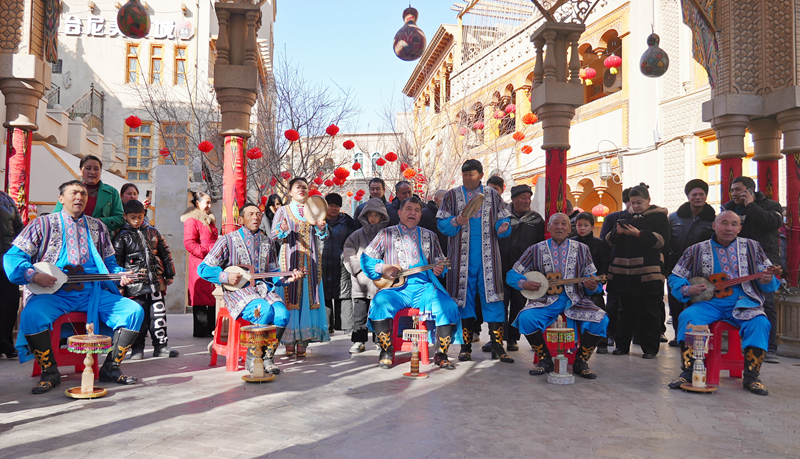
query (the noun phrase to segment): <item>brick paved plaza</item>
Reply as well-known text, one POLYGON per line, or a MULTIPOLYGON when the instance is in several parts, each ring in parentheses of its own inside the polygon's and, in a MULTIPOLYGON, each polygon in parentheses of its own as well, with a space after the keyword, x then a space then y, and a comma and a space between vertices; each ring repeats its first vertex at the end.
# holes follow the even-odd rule
POLYGON ((65 398, 63 389, 81 384, 78 375, 69 372, 60 387, 47 394, 36 396, 29 393, 36 380, 30 376, 32 364, 0 360, 0 458, 54 457, 62 458, 134 457, 307 458, 521 457, 706 458, 800 458, 800 360, 782 358, 779 365, 764 364, 762 379, 772 394, 765 398, 744 391, 740 381, 722 377, 720 389, 713 395, 690 394, 668 389, 665 384, 677 374, 677 350, 663 345, 656 361, 642 360, 635 345, 630 356, 595 355, 590 362, 600 377, 594 381, 578 380, 574 386, 550 386, 541 378, 527 375, 534 354, 527 345, 511 355, 518 361, 504 365, 477 349, 474 362, 461 363, 455 371, 424 369, 432 374, 427 380, 408 381, 400 375, 408 369, 407 354, 401 355, 401 364, 389 371, 377 369, 377 350, 350 357, 349 338, 338 332, 330 344, 310 346, 307 359, 296 361, 281 354, 276 363, 284 370, 271 384, 249 385, 239 379, 245 372, 226 372, 223 364, 210 369, 205 339, 191 338, 191 315, 170 315, 171 345, 182 352, 181 357, 126 362, 122 369, 141 378, 137 385, 109 387, 109 395, 89 402, 65 398))

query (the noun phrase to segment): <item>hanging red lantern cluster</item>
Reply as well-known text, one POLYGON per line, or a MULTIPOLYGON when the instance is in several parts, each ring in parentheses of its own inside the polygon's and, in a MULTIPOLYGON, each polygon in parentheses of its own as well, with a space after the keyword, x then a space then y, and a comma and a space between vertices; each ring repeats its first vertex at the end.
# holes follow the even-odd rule
POLYGON ((521 132, 517 131, 512 136, 512 137, 515 141, 519 142, 525 139, 525 135, 521 132))
POLYGON ((320 177, 315 177, 313 180, 313 182, 317 185, 322 185, 323 183, 323 179, 320 177))
POLYGON ((328 179, 324 181, 324 185, 327 187, 330 187, 334 185, 334 184, 333 180, 329 179, 328 179))
POLYGON ((206 140, 204 140, 198 145, 198 149, 202 152, 204 153, 208 153, 214 149, 214 145, 210 142, 206 140))
POLYGON ((525 145, 521 147, 521 152, 524 154, 528 154, 532 153, 533 149, 532 147, 528 145, 525 145))
POLYGON ((535 114, 531 113, 528 113, 523 116, 522 121, 524 124, 529 125, 535 124, 538 120, 538 118, 535 114))
POLYGON ((407 169, 403 171, 403 176, 408 179, 409 179, 413 178, 416 174, 416 172, 415 170, 411 168, 407 168, 407 169))
POLYGON ((258 148, 253 148, 248 150, 246 154, 247 154, 248 159, 253 160, 259 159, 263 157, 263 155, 262 151, 258 148))
POLYGON ((350 173, 347 169, 343 167, 338 167, 334 172, 334 176, 341 179, 341 180, 345 180, 349 175, 350 173))
POLYGON ((286 171, 284 171, 281 173, 281 177, 285 180, 287 180, 291 179, 292 176, 290 172, 286 171))
POLYGON ((159 149, 159 153, 162 157, 166 157, 170 155, 170 151, 165 147, 160 150, 159 149))
POLYGON ((142 120, 138 117, 134 115, 133 115, 126 118, 125 123, 130 129, 136 129, 142 125, 142 120))
POLYGON ((347 140, 343 142, 343 146, 346 150, 350 150, 354 148, 355 145, 353 141, 349 140, 347 140))
POLYGON ((362 189, 359 189, 356 193, 354 197, 355 200, 360 202, 366 192, 362 189))
POLYGON ((338 177, 334 177, 332 180, 333 184, 340 187, 344 184, 346 180, 338 177))
POLYGON ((378 158, 375 162, 377 166, 383 167, 386 163, 386 160, 383 158, 378 158))
POLYGON ((592 67, 587 67, 580 70, 580 78, 583 79, 586 86, 590 86, 593 84, 592 79, 598 74, 592 67))
POLYGON ((326 133, 331 136, 334 136, 338 134, 339 130, 338 126, 334 125, 336 124, 330 124, 326 129, 326 133))
POLYGON ((398 159, 398 155, 396 153, 392 152, 388 152, 385 156, 385 158, 387 161, 394 162, 398 159))
POLYGON ((620 57, 615 55, 613 53, 604 60, 604 66, 609 69, 611 74, 617 74, 618 70, 617 69, 622 66, 622 61, 620 57))
POLYGON ((277 181, 276 177, 273 176, 270 180, 269 184, 272 188, 273 187, 277 185, 277 181))
POLYGON ((297 131, 293 129, 288 129, 290 130, 286 130, 284 134, 285 138, 291 142, 295 142, 295 141, 299 140, 300 136, 298 132, 297 131))

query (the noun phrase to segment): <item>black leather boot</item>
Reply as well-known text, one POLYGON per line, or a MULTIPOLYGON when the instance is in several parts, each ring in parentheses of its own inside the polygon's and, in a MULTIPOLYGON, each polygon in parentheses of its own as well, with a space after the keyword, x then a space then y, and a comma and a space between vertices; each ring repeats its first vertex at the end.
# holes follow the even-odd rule
POLYGON ((274 355, 279 345, 281 339, 287 327, 276 327, 276 341, 272 345, 268 345, 263 347, 264 357, 264 368, 267 373, 275 375, 280 374, 280 369, 275 365, 274 360, 274 355))
POLYGON ((41 394, 49 391, 60 384, 61 380, 51 345, 51 334, 50 330, 46 330, 32 335, 25 335, 28 345, 36 360, 41 370, 41 375, 40 380, 32 390, 32 394, 41 394))
POLYGON ((383 369, 390 369, 393 363, 393 340, 391 335, 392 333, 392 319, 386 319, 384 320, 372 321, 373 329, 377 337, 379 346, 381 350, 379 360, 379 367, 383 369))
POLYGON ((466 319, 462 319, 462 332, 464 344, 461 345, 461 349, 458 356, 458 361, 467 361, 471 360, 472 344, 472 340, 473 334, 472 330, 475 320, 474 318, 470 318, 466 319))
POLYGON ((133 342, 138 334, 138 331, 128 330, 130 329, 119 328, 114 333, 112 343, 112 349, 107 356, 102 366, 99 370, 99 380, 103 382, 112 382, 124 385, 130 385, 136 382, 138 378, 123 375, 120 370, 120 364, 131 347, 133 342))
POLYGON ((580 338, 580 346, 573 365, 573 374, 580 376, 587 379, 596 379, 597 375, 589 368, 588 361, 600 341, 606 339, 606 338, 587 333, 583 333, 580 338))
POLYGON ((768 395, 768 391, 759 378, 760 371, 766 352, 763 348, 748 347, 744 349, 744 356, 743 387, 753 393, 760 395, 768 395))
POLYGON ((672 389, 680 389, 682 384, 692 382, 692 373, 695 360, 693 356, 693 348, 687 345, 685 341, 682 341, 678 343, 681 351, 681 373, 678 378, 675 379, 668 384, 668 387, 672 389))
POLYGON ((513 363, 514 359, 508 356, 503 346, 503 322, 497 323, 488 323, 489 333, 492 346, 492 359, 498 359, 502 362, 509 363, 513 363))
POLYGON ((455 324, 448 324, 450 325, 438 326, 436 328, 436 333, 438 349, 434 357, 434 362, 438 367, 450 370, 454 370, 455 366, 448 358, 447 353, 452 340, 455 324))
POLYGON ((529 371, 529 375, 543 375, 554 371, 554 364, 548 348, 547 348, 543 333, 540 331, 525 335, 526 338, 538 356, 539 362, 533 369, 529 371))

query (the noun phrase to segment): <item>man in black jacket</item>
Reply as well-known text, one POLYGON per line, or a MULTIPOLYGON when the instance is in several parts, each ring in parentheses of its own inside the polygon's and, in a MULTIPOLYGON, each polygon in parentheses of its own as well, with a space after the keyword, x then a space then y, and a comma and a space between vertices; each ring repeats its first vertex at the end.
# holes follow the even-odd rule
MULTIPOLYGON (((769 199, 761 192, 755 192, 755 182, 749 177, 741 176, 734 179, 730 189, 731 201, 722 206, 724 210, 732 210, 738 214, 742 221, 742 228, 739 234, 740 237, 752 239, 758 242, 773 264, 780 265, 780 237, 779 232, 783 222, 781 203, 769 199)), ((768 349, 764 361, 770 363, 778 363, 776 334, 777 326, 777 316, 773 293, 765 293, 763 306, 771 327, 768 349)))
MULTIPOLYGON (((665 275, 669 276, 686 249, 695 244, 710 239, 714 231, 713 226, 716 214, 713 208, 706 203, 708 191, 708 185, 705 181, 698 179, 693 179, 686 184, 684 191, 689 201, 681 205, 677 211, 669 215, 669 219, 672 232, 665 265, 665 275)), ((681 302, 670 293, 668 297, 670 314, 673 328, 677 336, 677 330, 680 313, 685 309, 686 304, 681 302)), ((668 344, 673 347, 679 346, 677 341, 674 337, 668 344)))
POLYGON ((419 225, 421 227, 432 231, 437 234, 442 250, 447 254, 447 244, 449 238, 440 232, 437 226, 436 214, 437 214, 439 206, 447 190, 437 190, 434 195, 433 200, 429 201, 423 209, 419 225))

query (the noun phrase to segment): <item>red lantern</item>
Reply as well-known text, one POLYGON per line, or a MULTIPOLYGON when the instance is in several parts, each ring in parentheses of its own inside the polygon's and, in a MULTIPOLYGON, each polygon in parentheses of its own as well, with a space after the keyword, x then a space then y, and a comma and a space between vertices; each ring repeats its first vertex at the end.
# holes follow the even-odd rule
POLYGON ((408 179, 409 179, 413 178, 416 174, 416 172, 414 169, 410 168, 409 168, 404 171, 403 172, 403 176, 408 179))
POLYGON ((427 178, 423 175, 422 174, 418 174, 416 178, 416 181, 421 184, 423 184, 427 182, 427 178))
POLYGON ((253 148, 247 151, 247 157, 252 160, 259 159, 263 157, 263 155, 262 151, 258 148, 253 148))
POLYGON ((538 121, 538 117, 535 114, 531 113, 527 113, 527 114, 523 116, 522 120, 524 124, 528 125, 532 125, 538 121))
POLYGON ((613 54, 604 60, 604 66, 609 69, 610 73, 614 74, 618 73, 617 68, 621 67, 622 61, 620 57, 613 54))
POLYGON ((397 160, 398 159, 398 155, 396 153, 392 152, 388 152, 385 156, 385 159, 388 161, 393 162, 397 160))
POLYGON ((363 196, 364 195, 356 195, 354 198, 354 200, 358 201, 362 201, 361 200, 363 196))
POLYGON ((365 190, 361 189, 359 189, 356 193, 356 195, 361 195, 362 197, 365 193, 365 190))
POLYGON ((381 167, 385 165, 386 164, 386 160, 383 158, 378 158, 375 163, 376 163, 376 165, 381 167))
POLYGON ((345 180, 339 177, 334 177, 334 179, 332 179, 333 184, 340 187, 345 183, 345 180))
POLYGON ((592 80, 596 75, 597 73, 593 68, 589 67, 580 70, 580 76, 584 81, 585 85, 589 86, 593 84, 592 80))
POLYGON ((496 119, 501 119, 505 116, 505 112, 501 110, 498 110, 494 112, 493 117, 496 119))
POLYGON ((479 131, 484 129, 485 125, 483 122, 479 121, 473 124, 473 129, 474 129, 479 131))
POLYGON ((263 184, 258 188, 263 189, 267 188, 266 187, 266 186, 267 185, 263 184))
POLYGON ((315 177, 313 180, 313 182, 317 185, 322 185, 323 183, 323 179, 320 177, 315 177))
POLYGON ((287 180, 291 179, 292 176, 290 172, 286 171, 284 171, 281 173, 281 177, 285 180, 287 180))
POLYGON ((319 190, 315 189, 314 189, 309 192, 309 196, 321 196, 322 194, 319 190))
POLYGON ((276 177, 273 176, 270 180, 269 184, 272 188, 273 187, 277 185, 277 181, 276 177))
POLYGON ((345 194, 349 197, 355 196, 353 195, 355 194, 351 191, 349 191, 345 194))
POLYGON ((357 162, 350 167, 355 171, 357 171, 361 168, 361 164, 357 162))
POLYGON ((468 129, 465 127, 463 127, 459 129, 459 133, 461 136, 465 136, 468 132, 468 129))
POLYGON ((206 140, 204 140, 198 145, 198 149, 202 152, 204 153, 208 153, 214 149, 214 145, 210 142, 206 140))
POLYGON ((400 170, 401 172, 407 169, 410 166, 407 163, 403 162, 400 165, 400 170))
POLYGON ((329 179, 328 179, 324 181, 324 185, 328 187, 330 187, 334 185, 334 184, 333 180, 329 179))
POLYGON ((262 196, 261 199, 261 204, 264 205, 267 203, 268 197, 266 196, 262 196))
POLYGON ((604 217, 608 215, 610 211, 610 209, 606 206, 601 203, 592 208, 591 212, 594 216, 599 217, 604 217))
POLYGON ((351 150, 355 146, 354 142, 350 140, 345 140, 347 141, 343 142, 343 147, 347 150, 351 150))
POLYGON ((519 142, 525 139, 525 135, 521 132, 518 131, 514 133, 512 137, 515 141, 519 142))
POLYGON ((334 176, 335 176, 343 180, 344 180, 348 177, 350 173, 347 169, 343 167, 338 167, 334 172, 334 176))
POLYGON ((505 109, 505 111, 512 119, 515 118, 516 106, 515 104, 508 104, 505 109))
POLYGON ((288 129, 290 130, 286 130, 284 134, 286 139, 292 142, 299 140, 300 136, 298 132, 297 131, 293 129, 288 129))
POLYGON ((161 156, 166 157, 170 155, 168 148, 164 147, 159 152, 161 156))
POLYGON ((524 154, 528 154, 532 153, 533 149, 532 147, 528 145, 524 145, 523 147, 522 145, 521 152, 524 154))
POLYGON ((335 136, 339 132, 339 128, 334 124, 330 124, 326 129, 326 133, 331 136, 335 136))
POLYGON ((141 126, 142 124, 142 120, 138 117, 133 115, 126 118, 125 122, 127 126, 131 129, 135 129, 141 126))

